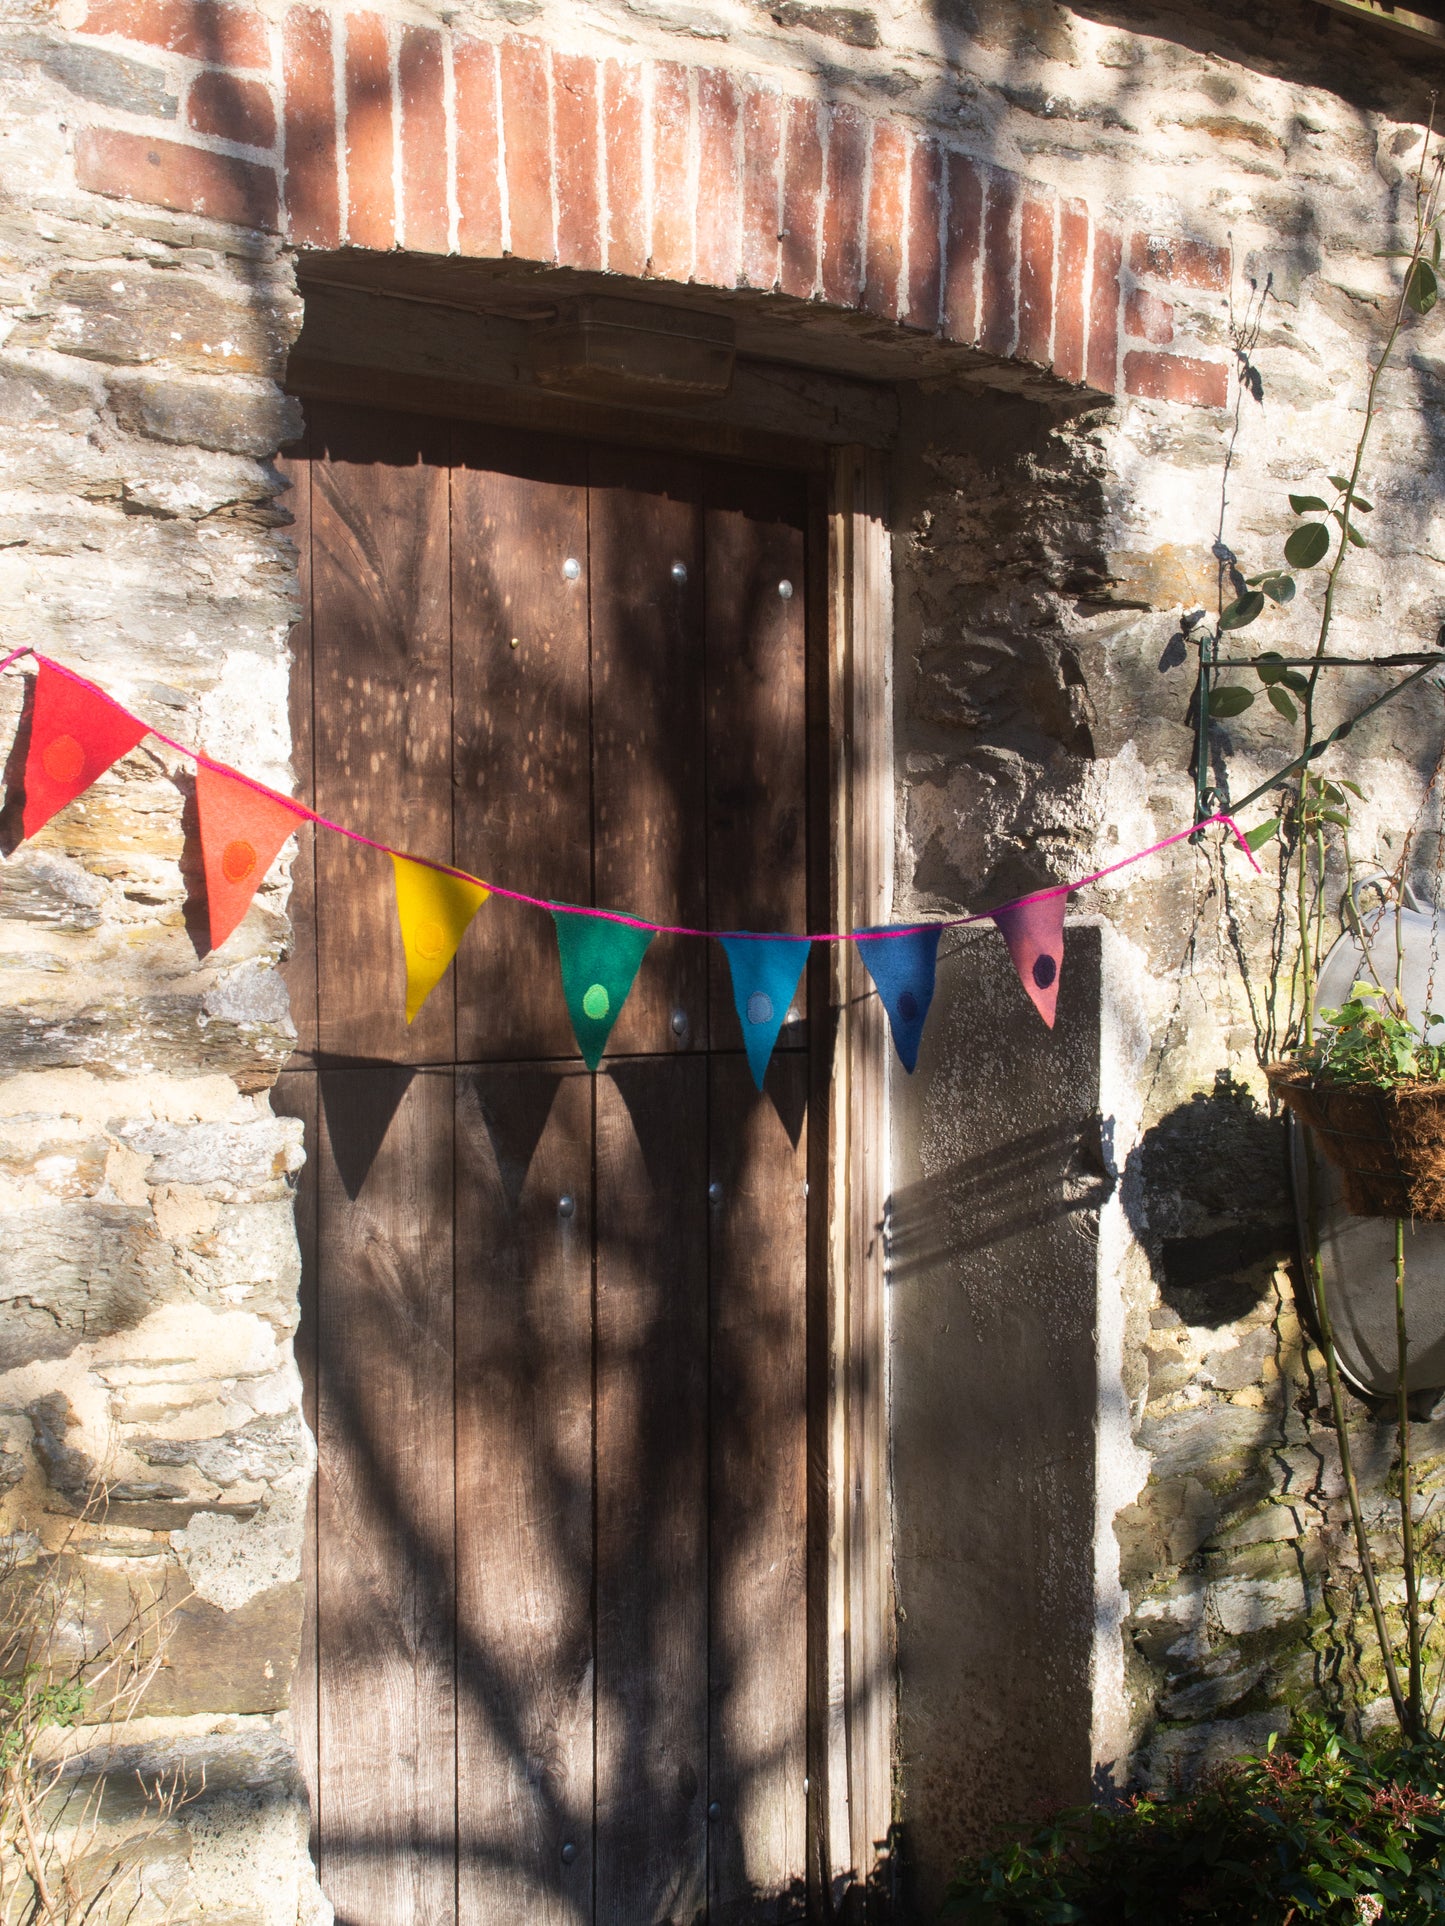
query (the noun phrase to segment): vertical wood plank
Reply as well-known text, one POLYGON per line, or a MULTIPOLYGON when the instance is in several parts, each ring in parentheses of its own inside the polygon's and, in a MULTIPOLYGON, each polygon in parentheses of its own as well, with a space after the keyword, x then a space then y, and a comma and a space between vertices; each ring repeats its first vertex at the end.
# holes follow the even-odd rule
POLYGON ((597 1112, 596 1236, 597 1548, 596 1926, 691 1926, 706 1910, 707 1806, 707 1330, 706 1062, 698 1056, 619 1063, 595 1081, 597 1112))
MULTIPOLYGON (((291 671, 288 700, 295 794, 311 807, 315 806, 312 667, 311 467, 309 443, 305 436, 277 458, 277 469, 291 482, 285 503, 293 517, 292 536, 297 552, 298 617, 290 636, 291 671)), ((288 909, 292 928, 292 948, 280 971, 286 983, 297 1037, 293 1060, 315 1061, 317 1024, 317 990, 315 932, 315 828, 304 822, 297 831, 288 909)))
POLYGON ((742 1056, 710 1057, 710 1173, 721 1192, 711 1211, 710 1797, 720 1810, 710 1829, 710 1926, 774 1926, 806 1918, 807 1603, 806 1325, 807 1321, 807 1057, 794 1051, 771 1067, 768 1096, 759 1096, 742 1056))
POLYGON ((591 1919, 593 1791, 592 1214, 592 1092, 585 1072, 520 1065, 460 1072, 457 1079, 457 1462, 459 1917, 473 1926, 580 1926, 591 1919))
MULTIPOLYGON (((420 418, 328 405, 313 411, 311 424, 316 806, 321 813, 393 846, 448 862, 452 857, 451 690, 446 427, 420 418)), ((318 969, 327 990, 318 1025, 318 1048, 325 1054, 403 1062, 450 1061, 454 1050, 454 995, 450 977, 431 997, 413 1025, 405 1023, 405 964, 395 910, 391 864, 383 854, 325 834, 316 845, 318 969)))
MULTIPOLYGON (((708 926, 798 933, 809 927, 807 782, 806 567, 806 492, 801 478, 758 469, 714 469, 709 478, 706 541, 707 554, 706 663, 708 754, 708 926)), ((737 1049, 742 1042, 725 955, 716 947, 710 954, 710 1016, 715 1047, 737 1049)), ((806 974, 794 998, 795 1021, 785 1024, 777 1047, 798 1047, 806 1041, 806 974)))
MULTIPOLYGON (((316 1431, 318 1230, 317 1130, 318 1097, 316 1072, 306 1068, 287 1068, 272 1087, 271 1104, 275 1115, 300 1119, 304 1133, 305 1161, 297 1178, 294 1202, 296 1231, 301 1263, 298 1327, 293 1345, 302 1382, 303 1419, 314 1437, 316 1431)), ((291 1689, 290 1707, 300 1761, 311 1804, 311 1852, 317 1854, 318 1775, 317 1738, 318 1657, 316 1603, 316 1483, 314 1479, 308 1496, 301 1571, 305 1598, 300 1647, 291 1689)))
MULTIPOLYGON (((595 902, 664 923, 703 924, 706 904, 703 516, 701 470, 691 462, 597 450, 591 458, 590 519, 595 849, 595 902)), ((695 942, 661 937, 650 948, 608 1045, 609 1055, 706 1048, 706 950, 695 942)))
POLYGON ((320 1476, 318 1514, 320 1864, 323 1887, 348 1926, 451 1926, 455 1919, 455 1862, 453 1378, 452 1073, 367 1068, 327 1070, 319 1075, 319 1242, 325 1261, 318 1302, 320 1476))
MULTIPOLYGON (((828 1207, 832 1281, 829 1374, 829 1665, 828 1850, 830 1882, 867 1881, 885 1854, 891 1821, 892 1694, 882 1688, 893 1668, 883 1321, 888 1123, 886 1020, 853 945, 839 945, 833 961, 839 1024, 830 1110, 831 1167, 828 1207)), ((838 800, 834 847, 835 911, 842 929, 887 920, 892 896, 891 571, 883 464, 865 450, 841 449, 835 457, 829 537, 833 791, 838 800)))
MULTIPOLYGON (((586 458, 577 444, 461 426, 453 430, 452 550, 457 860, 474 873, 553 900, 589 903, 592 883, 588 623, 586 458)), ((577 1052, 561 993, 552 920, 545 912, 492 897, 457 960, 458 1050, 463 1060, 574 1057, 577 1052)))

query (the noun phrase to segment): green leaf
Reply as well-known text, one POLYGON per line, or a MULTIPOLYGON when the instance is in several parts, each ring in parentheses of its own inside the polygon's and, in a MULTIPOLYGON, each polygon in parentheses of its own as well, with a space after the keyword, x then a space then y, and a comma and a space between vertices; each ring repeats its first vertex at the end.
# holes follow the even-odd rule
MULTIPOLYGON (((1321 813, 1324 820, 1346 828, 1350 826, 1350 820, 1348 815, 1342 811, 1331 809, 1325 809, 1321 813)), ((1277 692, 1271 692, 1272 696, 1277 692)))
POLYGON ((1253 692, 1241 686, 1231 685, 1211 690, 1209 701, 1210 715, 1222 718, 1229 718, 1239 714, 1252 705, 1254 698, 1253 692))
POLYGON ((1440 230, 1437 224, 1433 232, 1431 253, 1433 265, 1438 269, 1441 259, 1441 251, 1442 243, 1440 230))
POLYGON ((1263 612, 1265 605, 1264 595, 1257 591, 1250 591, 1227 606, 1221 613, 1218 626, 1221 632, 1242 628, 1250 624, 1263 612))
POLYGON ((1350 542, 1355 546, 1362 549, 1370 546, 1368 541, 1352 524, 1346 527, 1345 532, 1350 542))
POLYGON ((1411 310, 1421 316, 1428 314, 1437 303, 1439 291, 1439 279, 1434 267, 1423 260, 1417 260, 1408 274, 1404 299, 1411 310))
POLYGON ((1327 501, 1315 496, 1290 494, 1288 498, 1292 509, 1298 514, 1303 515, 1315 512, 1325 512, 1328 507, 1327 501))
POLYGON ((1293 599, 1296 587, 1293 577, 1285 573, 1280 573, 1266 579, 1261 585, 1263 592, 1279 605, 1287 604, 1293 599))
POLYGON ((1281 681, 1287 672, 1282 659, 1278 651, 1263 651, 1255 663, 1255 671, 1261 681, 1269 686, 1281 681))
POLYGON ((1352 507, 1362 512, 1369 513, 1374 513, 1374 505, 1357 494, 1352 497, 1352 507))
POLYGON ((1276 815, 1264 823, 1245 833, 1245 840, 1251 851, 1256 853, 1274 839, 1280 827, 1281 818, 1276 815))
POLYGON ((1365 800, 1365 793, 1358 784, 1352 779, 1341 777, 1340 782, 1342 787, 1349 790, 1361 800, 1365 800))
POLYGON ((1279 679, 1282 684, 1300 694, 1307 693, 1309 685, 1308 679, 1301 671, 1292 668, 1287 670, 1279 679))
POLYGON ((1280 686, 1271 686, 1268 691, 1268 698, 1275 709, 1289 721, 1296 721, 1298 712, 1292 697, 1280 686))
POLYGON ((1323 523, 1314 522, 1300 525, 1291 533, 1284 546, 1285 559, 1295 568, 1312 568, 1322 561, 1329 551, 1329 531, 1323 523))
POLYGON ((1333 486, 1340 491, 1345 491, 1349 489, 1350 485, 1350 478, 1336 475, 1329 476, 1329 478, 1333 486))

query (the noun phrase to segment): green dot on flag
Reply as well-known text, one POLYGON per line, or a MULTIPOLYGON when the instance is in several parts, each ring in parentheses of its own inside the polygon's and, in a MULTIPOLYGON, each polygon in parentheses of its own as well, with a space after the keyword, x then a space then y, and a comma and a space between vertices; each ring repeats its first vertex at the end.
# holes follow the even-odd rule
POLYGON ((596 1070, 612 1028, 627 999, 640 964, 655 932, 618 918, 591 914, 560 905, 553 906, 564 997, 581 1052, 589 1069, 596 1070))
POLYGON ((602 984, 594 983, 587 990, 583 998, 583 1008, 588 1017, 599 1021, 609 1013, 610 1001, 606 988, 602 984))

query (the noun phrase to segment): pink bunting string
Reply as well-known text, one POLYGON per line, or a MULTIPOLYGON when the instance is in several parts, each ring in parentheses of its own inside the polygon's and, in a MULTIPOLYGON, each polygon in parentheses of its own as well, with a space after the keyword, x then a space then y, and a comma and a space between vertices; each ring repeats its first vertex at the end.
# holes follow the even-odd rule
MULTIPOLYGON (((565 905, 481 879, 458 867, 396 849, 316 812, 294 797, 289 797, 172 738, 145 721, 146 732, 171 750, 248 788, 318 826, 378 852, 407 859, 433 871, 483 886, 496 896, 550 912, 561 907, 579 916, 588 916, 659 934, 714 940, 774 941, 779 933, 707 929, 653 922, 624 912, 574 905, 565 905)), ((918 923, 850 932, 806 932, 805 941, 828 943, 881 941, 934 929, 958 928, 992 920, 999 912, 1070 895, 1197 833, 1203 827, 1220 823, 1228 829, 1257 872, 1261 868, 1243 833, 1228 812, 1218 812, 1072 882, 1027 894, 989 910, 918 923)), ((26 645, 0 659, 0 674, 27 656, 103 700, 113 702, 99 686, 26 645)))

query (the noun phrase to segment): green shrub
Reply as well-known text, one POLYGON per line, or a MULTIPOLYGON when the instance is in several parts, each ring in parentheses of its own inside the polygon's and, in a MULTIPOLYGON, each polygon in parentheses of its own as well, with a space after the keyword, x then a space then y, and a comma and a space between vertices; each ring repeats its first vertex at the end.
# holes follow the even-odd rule
POLYGON ((1304 1926, 1304 1922, 1401 1926, 1445 1919, 1445 1743, 1435 1740, 1369 1749, 1345 1739, 1320 1720, 1302 1719, 1294 1737, 1217 1773, 1195 1791, 1172 1798, 1132 1797, 1114 1809, 1087 1808, 1064 1814, 1027 1844, 1016 1844, 965 1865, 951 1886, 944 1917, 978 1926, 1115 1926, 1115 1922, 1198 1922, 1200 1926, 1304 1926))

